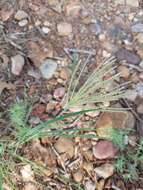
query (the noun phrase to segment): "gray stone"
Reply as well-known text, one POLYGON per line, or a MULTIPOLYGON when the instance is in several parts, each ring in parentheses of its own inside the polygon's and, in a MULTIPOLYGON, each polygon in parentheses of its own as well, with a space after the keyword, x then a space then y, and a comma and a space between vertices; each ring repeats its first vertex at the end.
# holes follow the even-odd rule
POLYGON ((139 95, 142 99, 143 97, 143 83, 139 83, 138 85, 137 83, 136 90, 138 94, 138 97, 139 95))
POLYGON ((136 100, 138 93, 137 94, 136 90, 132 90, 130 89, 126 91, 126 96, 125 94, 126 99, 131 100, 129 101, 134 102, 136 100))
POLYGON ((134 64, 139 64, 141 60, 139 56, 140 55, 138 55, 134 52, 128 50, 124 48, 121 48, 121 50, 120 48, 118 52, 117 50, 116 56, 119 61, 121 61, 125 60, 129 63, 134 64))
POLYGON ((117 25, 113 25, 109 28, 108 32, 109 36, 113 38, 120 38, 118 39, 124 38, 122 37, 126 34, 125 33, 121 26, 117 25))
POLYGON ((131 28, 132 32, 137 33, 142 33, 143 31, 143 23, 137 23, 131 26, 131 28))
POLYGON ((57 68, 57 63, 54 61, 50 59, 45 59, 47 60, 44 60, 40 67, 40 70, 43 78, 48 79, 50 79, 53 75, 55 72, 57 68))
POLYGON ((101 25, 99 22, 95 22, 97 23, 93 23, 90 25, 90 29, 93 34, 98 35, 102 32, 101 25))

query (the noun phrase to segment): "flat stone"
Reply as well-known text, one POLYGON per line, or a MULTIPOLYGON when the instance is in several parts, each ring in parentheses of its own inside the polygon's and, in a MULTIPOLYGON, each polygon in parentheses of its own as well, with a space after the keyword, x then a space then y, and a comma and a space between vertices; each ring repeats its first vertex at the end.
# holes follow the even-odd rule
POLYGON ((121 129, 125 128, 125 124, 128 118, 128 113, 118 112, 119 113, 116 112, 112 113, 102 113, 97 122, 95 126, 96 130, 98 136, 104 138, 110 138, 112 134, 110 133, 112 133, 112 129, 115 128, 121 129))
POLYGON ((57 27, 58 32, 60 36, 69 36, 72 32, 72 25, 70 23, 64 22, 62 22, 58 24, 57 27))
POLYGON ((48 79, 50 79, 54 74, 57 68, 57 63, 54 61, 50 59, 45 59, 47 60, 44 60, 40 67, 40 70, 43 78, 48 79))
POLYGON ((140 59, 139 55, 138 55, 134 52, 128 50, 124 48, 121 48, 121 49, 117 51, 116 56, 119 61, 123 61, 124 60, 128 62, 128 63, 135 64, 135 65, 140 63, 141 59, 140 59))
POLYGON ((19 76, 21 72, 25 63, 24 57, 22 55, 18 54, 18 55, 11 57, 11 70, 13 74, 18 76, 18 74, 19 76))
POLYGON ((131 28, 132 32, 137 33, 143 33, 143 23, 137 23, 131 26, 131 28))
POLYGON ((103 178, 106 179, 111 176, 113 175, 114 169, 113 165, 111 164, 105 163, 107 164, 104 164, 100 166, 95 168, 94 170, 95 172, 98 176, 103 178))
MULTIPOLYGON (((139 5, 138 1, 139 2, 138 0, 126 0, 127 5, 134 7, 138 7, 139 5)), ((114 1, 116 5, 120 4, 124 5, 125 3, 125 1, 123 0, 114 0, 114 1)))
POLYGON ((29 16, 26 12, 22 10, 18 10, 14 17, 15 19, 19 21, 25 19, 29 17, 29 16))
POLYGON ((132 89, 134 90, 130 89, 128 90, 127 90, 125 95, 126 99, 131 100, 129 101, 134 102, 136 99, 138 95, 139 94, 135 91, 137 90, 132 89))
POLYGON ((117 149, 111 141, 103 140, 102 140, 98 142, 97 143, 93 148, 93 152, 94 156, 98 159, 103 159, 114 158, 116 154, 117 150, 117 149))
POLYGON ((68 16, 75 17, 79 16, 80 12, 82 9, 82 4, 78 1, 72 1, 66 5, 66 13, 68 16))
POLYGON ((55 147, 58 152, 58 153, 63 154, 61 153, 65 153, 70 157, 68 158, 72 158, 74 154, 74 144, 72 140, 68 139, 69 138, 60 137, 57 141, 54 146, 55 146, 55 147))

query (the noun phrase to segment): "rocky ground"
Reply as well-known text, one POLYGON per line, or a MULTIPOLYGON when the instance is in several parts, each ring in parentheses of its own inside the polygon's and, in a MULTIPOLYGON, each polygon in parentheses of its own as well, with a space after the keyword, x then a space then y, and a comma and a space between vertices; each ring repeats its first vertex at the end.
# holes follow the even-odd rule
MULTIPOLYGON (((112 141, 100 139, 109 135, 107 129, 109 125, 115 128, 133 130, 128 134, 124 134, 123 140, 126 146, 125 150, 135 154, 139 142, 143 136, 143 2, 135 0, 116 0, 112 1, 96 0, 83 0, 79 1, 61 0, 0 0, 0 104, 1 118, 0 123, 1 137, 7 133, 8 129, 8 111, 12 103, 17 99, 27 98, 31 100, 32 104, 32 109, 28 121, 31 125, 35 125, 50 118, 58 115, 61 109, 61 102, 67 90, 73 67, 71 58, 74 54, 78 55, 82 65, 90 54, 86 72, 90 73, 95 68, 102 63, 103 60, 113 55, 117 58, 117 66, 116 70, 122 74, 115 83, 131 82, 126 85, 126 89, 128 96, 124 99, 116 103, 121 107, 131 109, 126 113, 96 113, 90 112, 84 115, 76 124, 80 126, 88 126, 96 129, 99 139, 84 139, 77 137, 73 139, 62 137, 44 138, 32 141, 30 145, 27 145, 23 151, 28 158, 47 167, 46 174, 36 174, 29 164, 19 167, 17 173, 12 175, 19 189, 32 190, 45 189, 60 189, 64 190, 69 189, 101 190, 106 189, 123 190, 127 189, 136 190, 143 190, 143 171, 139 165, 135 165, 138 173, 133 173, 134 170, 126 165, 123 174, 128 169, 133 176, 133 179, 124 180, 121 171, 116 171, 115 166, 115 161, 118 157, 118 148, 114 145, 112 141)), ((6 182, 3 187, 7 190, 12 189, 6 182)), ((111 103, 105 101, 105 106, 110 106, 111 103)), ((134 160, 130 160, 130 166, 134 164, 134 160)), ((143 155, 142 148, 139 154, 143 155)), ((117 85, 113 83, 111 86, 117 85)))

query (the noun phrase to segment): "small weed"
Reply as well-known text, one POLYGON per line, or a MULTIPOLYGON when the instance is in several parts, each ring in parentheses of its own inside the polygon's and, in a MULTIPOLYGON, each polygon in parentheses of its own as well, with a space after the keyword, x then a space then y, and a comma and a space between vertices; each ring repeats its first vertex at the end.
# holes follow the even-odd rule
POLYGON ((15 102, 11 107, 9 111, 10 115, 10 119, 12 123, 12 125, 14 125, 16 127, 24 126, 25 125, 25 121, 27 112, 27 107, 25 103, 21 101, 19 102, 15 102))
POLYGON ((143 168, 142 166, 143 162, 143 139, 141 139, 137 147, 138 148, 130 149, 126 147, 120 151, 120 155, 118 157, 116 161, 115 166, 117 172, 122 174, 123 178, 126 181, 131 181, 140 179, 137 177, 139 177, 138 175, 143 168))

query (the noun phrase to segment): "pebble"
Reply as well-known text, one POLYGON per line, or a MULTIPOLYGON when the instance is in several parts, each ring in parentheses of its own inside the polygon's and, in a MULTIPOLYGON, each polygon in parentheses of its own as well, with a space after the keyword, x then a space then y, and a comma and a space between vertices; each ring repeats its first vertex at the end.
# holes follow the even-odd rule
POLYGON ((90 180, 89 180, 85 182, 85 190, 95 190, 96 188, 96 184, 94 183, 90 180))
POLYGON ((131 147, 136 147, 137 143, 137 136, 133 135, 132 136, 128 136, 128 141, 129 145, 133 146, 131 147))
POLYGON ((103 178, 106 179, 111 176, 113 175, 114 169, 113 165, 111 164, 105 163, 107 164, 104 164, 100 166, 95 168, 94 170, 95 172, 98 176, 103 178))
POLYGON ((143 70, 143 60, 142 60, 139 65, 143 70))
POLYGON ((140 114, 143 114, 143 103, 142 103, 140 104, 139 104, 137 108, 137 112, 140 114))
POLYGON ((51 101, 47 104, 46 108, 46 112, 51 112, 53 109, 54 111, 54 109, 56 106, 56 102, 55 101, 51 101))
POLYGON ((20 172, 22 176, 23 181, 26 182, 33 181, 34 179, 34 172, 32 170, 31 165, 26 165, 24 166, 23 166, 21 170, 20 171, 20 172))
POLYGON ((60 88, 55 89, 54 94, 55 95, 53 95, 56 100, 58 100, 62 98, 63 98, 63 97, 65 94, 65 88, 64 87, 60 87, 60 88))
POLYGON ((132 90, 131 89, 127 90, 125 95, 126 99, 131 100, 129 101, 134 102, 136 100, 138 93, 137 94, 136 90, 132 90))
POLYGON ((134 129, 136 122, 135 116, 130 112, 127 112, 127 118, 125 122, 124 123, 124 127, 125 129, 129 129, 134 130, 134 129))
POLYGON ((124 32, 121 26, 117 25, 113 25, 109 28, 108 32, 109 36, 113 38, 119 38, 123 37, 124 33, 124 32))
POLYGON ((20 21, 29 17, 29 16, 26 12, 22 10, 18 10, 14 17, 16 20, 20 21))
POLYGON ((19 76, 22 70, 25 63, 24 57, 22 55, 18 54, 15 56, 11 57, 11 70, 13 74, 19 76))
POLYGON ((62 22, 58 24, 57 27, 58 32, 60 36, 70 36, 68 35, 72 34, 72 25, 69 23, 66 22, 62 22))
POLYGON ((143 23, 137 23, 131 26, 131 28, 132 32, 137 33, 142 33, 143 31, 143 23))
POLYGON ((35 70, 31 69, 30 71, 29 69, 27 74, 32 77, 36 79, 40 79, 41 77, 41 76, 40 72, 39 72, 35 70))
POLYGON ((29 182, 30 183, 26 183, 24 187, 24 190, 37 190, 37 188, 34 184, 29 182))
POLYGON ((82 181, 83 177, 83 175, 81 171, 79 170, 77 171, 74 173, 73 172, 73 177, 75 181, 75 182, 80 183, 82 181))
POLYGON ((44 60, 40 67, 40 70, 43 78, 48 79, 52 78, 52 77, 54 74, 57 68, 57 63, 53 60, 49 59, 45 59, 47 60, 44 60))
POLYGON ((137 39, 139 43, 143 43, 143 33, 139 33, 136 37, 136 39, 137 39))
POLYGON ((67 81, 69 79, 70 73, 68 69, 66 68, 62 68, 60 72, 60 78, 67 81))
POLYGON ((50 31, 50 29, 48 27, 44 26, 43 25, 42 30, 44 34, 48 34, 50 31))
POLYGON ((116 154, 117 150, 117 149, 113 144, 111 141, 104 140, 100 140, 93 148, 93 153, 94 155, 97 159, 101 159, 114 158, 116 154))
POLYGON ((143 72, 139 74, 139 79, 143 81, 143 72))
POLYGON ((106 35, 104 34, 99 34, 99 39, 100 41, 104 41, 106 39, 106 35))
POLYGON ((41 121, 39 117, 34 117, 34 116, 30 118, 29 123, 33 125, 36 125, 40 123, 41 121))
POLYGON ((66 13, 68 16, 75 17, 79 16, 80 13, 82 9, 82 4, 78 1, 71 1, 68 5, 67 3, 66 9, 66 13))
POLYGON ((74 145, 73 141, 67 138, 61 137, 60 137, 57 141, 54 146, 55 146, 55 147, 58 152, 58 153, 62 154, 60 153, 66 153, 71 159, 74 155, 74 145))
POLYGON ((123 66, 122 65, 118 67, 118 72, 121 74, 119 75, 125 79, 128 79, 130 75, 130 70, 127 68, 129 67, 123 66))
POLYGON ((140 98, 143 98, 143 83, 140 83, 136 85, 136 90, 139 97, 140 95, 140 98))
POLYGON ((138 55, 134 52, 128 50, 124 48, 122 48, 118 50, 116 54, 117 59, 120 61, 126 60, 128 63, 135 64, 135 65, 140 63, 141 59, 140 59, 139 55, 138 55))
POLYGON ((98 35, 102 32, 101 25, 99 22, 95 22, 97 23, 92 23, 90 26, 90 30, 93 34, 98 35))
POLYGON ((28 24, 28 20, 26 19, 24 19, 20 21, 19 20, 18 25, 21 27, 23 27, 27 25, 28 24))

